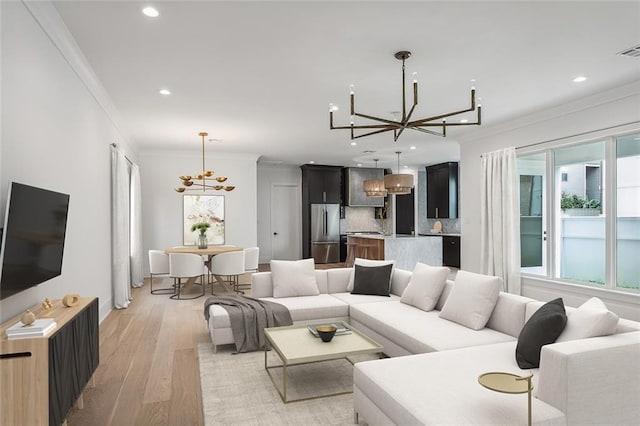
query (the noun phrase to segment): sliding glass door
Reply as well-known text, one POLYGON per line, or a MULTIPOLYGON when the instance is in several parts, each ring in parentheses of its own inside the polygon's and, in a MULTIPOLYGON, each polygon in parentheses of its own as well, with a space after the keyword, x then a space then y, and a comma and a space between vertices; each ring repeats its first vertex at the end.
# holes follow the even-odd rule
POLYGON ((519 156, 517 160, 520 180, 520 229, 521 251, 521 262, 522 272, 538 275, 547 275, 547 243, 546 218, 544 213, 546 208, 545 198, 546 172, 546 153, 539 153, 530 155, 519 156))

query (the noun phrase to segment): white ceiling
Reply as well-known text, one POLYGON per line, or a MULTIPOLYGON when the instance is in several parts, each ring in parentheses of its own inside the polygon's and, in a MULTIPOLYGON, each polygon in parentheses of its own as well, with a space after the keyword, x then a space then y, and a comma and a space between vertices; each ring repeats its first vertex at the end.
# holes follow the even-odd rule
POLYGON ((340 105, 335 124, 348 124, 348 84, 356 84, 356 109, 364 113, 392 118, 391 112, 401 110, 401 68, 393 53, 408 49, 414 54, 407 62, 407 73, 418 71, 420 103, 414 118, 467 108, 472 78, 483 103, 483 126, 489 126, 640 78, 640 59, 616 55, 622 50, 640 43, 640 2, 604 1, 421 2, 237 1, 158 1, 146 3, 129 1, 54 1, 55 6, 112 99, 139 150, 172 149, 200 149, 199 131, 208 131, 215 150, 263 155, 261 161, 300 164, 313 160, 319 164, 353 165, 359 161, 370 167, 372 158, 381 157, 381 166, 395 165, 395 150, 403 151, 402 163, 414 166, 458 159, 457 137, 478 127, 449 128, 447 139, 406 131, 395 144, 391 133, 358 139, 358 146, 350 146, 348 131, 328 129, 328 103, 340 105), (141 8, 152 3, 161 14, 157 19, 143 16, 141 8), (589 80, 580 84, 571 82, 576 75, 587 75, 589 80), (157 92, 164 87, 173 93, 166 97, 157 92), (363 154, 363 150, 375 150, 376 154, 363 154))

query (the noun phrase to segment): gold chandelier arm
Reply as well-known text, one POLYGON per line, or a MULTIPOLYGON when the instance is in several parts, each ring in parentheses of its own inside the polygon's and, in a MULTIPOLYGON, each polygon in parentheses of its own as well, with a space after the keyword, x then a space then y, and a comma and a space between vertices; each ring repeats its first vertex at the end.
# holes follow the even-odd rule
POLYGON ((394 143, 398 139, 405 129, 405 127, 403 127, 398 130, 394 129, 394 143))
MULTIPOLYGON (((475 122, 457 123, 447 123, 446 126, 460 126, 477 125, 481 125, 481 108, 480 105, 477 109, 477 118, 475 122)), ((425 122, 425 123, 418 124, 414 126, 413 127, 413 128, 422 127, 438 127, 442 125, 443 124, 439 122, 437 123, 429 123, 425 122)))
MULTIPOLYGON (((446 132, 440 133, 418 127, 412 127, 411 130, 414 130, 426 133, 437 136, 441 136, 442 137, 446 136, 446 132)), ((440 123, 439 126, 442 126, 442 123, 440 123)), ((448 123, 447 126, 449 125, 448 123)))
MULTIPOLYGON (((414 111, 415 107, 417 104, 415 101, 415 96, 414 99, 414 103, 411 108, 408 115, 404 118, 403 119, 402 125, 397 132, 394 129, 394 142, 396 142, 400 136, 407 127, 410 119, 414 111)), ((414 82, 414 96, 416 89, 417 83, 414 82)))
POLYGON ((352 129, 350 128, 357 129, 390 129, 400 127, 398 126, 393 126, 381 124, 379 125, 363 125, 335 126, 331 129, 352 129))
MULTIPOLYGON (((470 108, 465 109, 456 111, 449 113, 443 114, 409 122, 407 126, 419 126, 423 124, 428 122, 445 118, 468 112, 474 111, 476 109, 475 102, 475 89, 471 89, 471 104, 470 108)), ((478 110, 482 107, 478 106, 478 110)))
MULTIPOLYGON (((358 113, 354 113, 354 115, 360 117, 372 120, 381 122, 396 127, 400 127, 401 123, 398 122, 393 120, 381 118, 364 114, 358 113)), ((356 126, 354 125, 354 127, 358 127, 356 126)))
POLYGON ((359 135, 352 135, 351 139, 357 139, 363 137, 372 135, 382 133, 393 130, 395 131, 397 129, 390 127, 383 129, 366 133, 359 135))

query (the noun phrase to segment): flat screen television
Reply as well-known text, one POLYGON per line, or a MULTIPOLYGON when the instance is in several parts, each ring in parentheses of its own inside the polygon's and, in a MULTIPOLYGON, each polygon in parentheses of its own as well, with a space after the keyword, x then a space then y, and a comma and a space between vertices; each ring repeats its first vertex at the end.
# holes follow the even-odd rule
POLYGON ((69 195, 13 182, 10 186, 1 245, 0 260, 2 267, 0 274, 0 299, 4 299, 33 286, 37 285, 61 274, 69 201, 69 195))

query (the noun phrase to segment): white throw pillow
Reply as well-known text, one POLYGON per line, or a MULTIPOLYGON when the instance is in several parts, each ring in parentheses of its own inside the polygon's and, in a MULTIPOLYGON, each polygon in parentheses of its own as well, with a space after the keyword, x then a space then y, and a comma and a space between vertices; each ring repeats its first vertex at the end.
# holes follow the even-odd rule
POLYGON ((503 280, 498 277, 479 274, 463 271, 458 271, 450 294, 445 303, 439 316, 442 318, 452 321, 472 329, 477 330, 484 328, 490 317, 497 302, 498 296, 502 286, 503 280))
POLYGON ((319 292, 316 280, 314 258, 295 261, 271 260, 270 264, 272 276, 273 288, 273 295, 275 298, 319 295, 319 292))
POLYGON ((609 335, 615 332, 619 319, 615 313, 609 311, 603 301, 596 297, 593 297, 573 311, 568 313, 566 326, 556 341, 557 342, 609 335))
POLYGON ((431 311, 436 305, 445 286, 448 275, 450 271, 448 267, 436 267, 417 262, 408 284, 403 293, 400 300, 403 303, 414 306, 424 311, 431 311))
MULTIPOLYGON (((367 267, 376 266, 395 265, 395 260, 372 260, 359 258, 355 258, 354 265, 366 266, 367 267)), ((353 291, 354 286, 355 268, 352 268, 350 278, 347 286, 346 291, 349 292, 353 291)), ((391 287, 391 279, 392 279, 395 266, 392 267, 390 280, 389 284, 391 287)))

